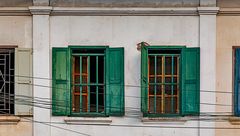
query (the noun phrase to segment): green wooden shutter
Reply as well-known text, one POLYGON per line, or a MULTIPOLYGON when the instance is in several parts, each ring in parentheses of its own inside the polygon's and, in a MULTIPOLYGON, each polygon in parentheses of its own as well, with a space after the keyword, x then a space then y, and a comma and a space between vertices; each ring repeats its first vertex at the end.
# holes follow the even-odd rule
POLYGON ((32 103, 33 99, 32 90, 33 89, 32 82, 32 49, 22 48, 16 48, 15 51, 15 115, 32 115, 32 103))
POLYGON ((148 51, 147 47, 143 44, 141 44, 141 109, 143 113, 143 114, 148 113, 148 104, 147 106, 148 98, 148 88, 147 90, 148 84, 148 51))
POLYGON ((106 68, 107 84, 106 94, 107 98, 107 108, 110 116, 123 116, 124 114, 124 48, 108 48, 107 51, 107 59, 106 63, 107 68, 106 68))
POLYGON ((199 114, 200 106, 200 49, 198 48, 184 48, 182 51, 182 72, 181 83, 182 81, 181 91, 182 91, 181 95, 182 101, 181 99, 181 104, 182 110, 181 108, 182 115, 197 115, 199 114))
POLYGON ((68 52, 68 48, 53 48, 52 51, 52 114, 55 115, 69 115, 70 113, 70 87, 69 64, 68 52))

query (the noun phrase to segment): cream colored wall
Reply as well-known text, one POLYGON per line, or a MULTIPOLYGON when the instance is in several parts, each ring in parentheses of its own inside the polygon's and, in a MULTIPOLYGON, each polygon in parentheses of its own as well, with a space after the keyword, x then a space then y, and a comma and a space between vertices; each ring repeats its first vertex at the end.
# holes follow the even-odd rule
MULTIPOLYGON (((232 110, 233 110, 232 106, 233 76, 233 72, 232 67, 233 63, 232 50, 233 46, 239 46, 240 48, 240 16, 218 16, 217 19, 217 58, 217 67, 216 71, 217 71, 216 77, 217 83, 217 91, 223 91, 228 93, 217 93, 216 104, 220 104, 216 106, 217 115, 218 113, 219 115, 222 111, 225 116, 227 114, 232 115, 232 110), (223 104, 222 106, 219 105, 223 104)), ((236 130, 228 129, 216 129, 216 136, 236 136, 236 134, 240 134, 240 129, 236 130)), ((225 121, 217 122, 215 127, 225 127, 230 128, 228 127, 235 128, 240 127, 240 125, 231 125, 231 123, 227 120, 225 121)))
POLYGON ((32 136, 32 121, 31 123, 32 118, 27 118, 27 120, 24 118, 26 117, 22 118, 17 124, 12 124, 10 125, 2 123, 4 124, 1 124, 0 122, 0 136, 32 136))
MULTIPOLYGON (((32 48, 32 17, 28 16, 0 16, 0 47, 3 46, 17 46, 20 48, 32 48)), ((0 136, 32 136, 32 124, 31 122, 27 122, 22 117, 19 123, 15 124, 8 125, 1 123, 0 124, 0 136)))

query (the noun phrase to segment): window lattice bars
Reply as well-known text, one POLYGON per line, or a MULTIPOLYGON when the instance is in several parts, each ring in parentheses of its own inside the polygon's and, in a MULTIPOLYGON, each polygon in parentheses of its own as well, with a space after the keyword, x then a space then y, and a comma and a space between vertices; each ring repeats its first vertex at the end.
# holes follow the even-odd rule
POLYGON ((72 102, 73 100, 72 110, 73 112, 84 113, 99 113, 104 111, 104 80, 103 74, 104 72, 104 58, 103 54, 96 54, 90 53, 92 54, 73 54, 73 83, 72 88, 73 86, 73 91, 72 102))
POLYGON ((149 54, 148 61, 148 69, 149 73, 148 77, 148 111, 151 113, 156 113, 161 114, 170 113, 172 114, 179 113, 179 55, 177 54, 149 54))

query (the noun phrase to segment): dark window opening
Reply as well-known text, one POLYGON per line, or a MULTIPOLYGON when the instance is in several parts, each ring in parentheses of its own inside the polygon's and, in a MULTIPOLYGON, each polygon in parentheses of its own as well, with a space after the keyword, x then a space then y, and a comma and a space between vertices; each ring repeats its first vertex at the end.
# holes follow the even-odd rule
POLYGON ((102 54, 102 50, 73 50, 72 57, 72 83, 73 88, 72 95, 72 111, 78 113, 90 112, 93 113, 99 113, 104 111, 104 54, 102 54))
POLYGON ((149 51, 148 62, 148 67, 149 71, 148 76, 148 81, 149 85, 148 92, 148 109, 149 113, 166 114, 175 114, 179 113, 179 90, 180 92, 179 85, 179 75, 180 57, 179 55, 180 51, 176 50, 151 50, 149 51))
POLYGON ((14 49, 0 49, 0 114, 14 114, 14 49))

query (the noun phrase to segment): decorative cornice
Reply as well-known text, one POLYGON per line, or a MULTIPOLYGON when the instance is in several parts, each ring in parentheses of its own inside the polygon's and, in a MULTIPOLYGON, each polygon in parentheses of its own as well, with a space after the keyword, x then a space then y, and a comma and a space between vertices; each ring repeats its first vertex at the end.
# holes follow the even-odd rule
POLYGON ((48 6, 32 6, 30 7, 29 8, 29 9, 32 15, 50 15, 51 11, 52 11, 52 7, 48 6))
POLYGON ((30 16, 31 14, 28 8, 22 7, 1 7, 0 10, 0 16, 30 16))
POLYGON ((218 7, 199 7, 197 8, 198 10, 199 15, 216 15, 218 13, 219 9, 218 7))
POLYGON ((220 8, 219 13, 219 15, 233 16, 239 16, 240 14, 240 8, 220 8))
MULTIPOLYGON (((78 7, 80 8, 72 7, 61 7, 41 6, 32 6, 27 8, 23 7, 0 7, 0 15, 12 16, 29 15, 27 16, 34 15, 41 15, 62 16, 189 16, 208 15, 215 15, 218 13, 219 9, 218 7, 203 7, 181 8, 84 8, 78 7)), ((224 13, 227 14, 231 13, 232 14, 240 14, 240 9, 228 10, 230 9, 220 9, 220 14, 224 13)))
POLYGON ((54 7, 51 13, 51 15, 63 15, 67 16, 69 15, 74 16, 72 15, 81 16, 187 16, 198 15, 197 12, 197 8, 74 8, 58 7, 54 7))
POLYGON ((22 119, 20 117, 14 116, 0 116, 0 125, 12 124, 16 124, 22 119))

